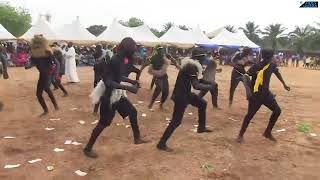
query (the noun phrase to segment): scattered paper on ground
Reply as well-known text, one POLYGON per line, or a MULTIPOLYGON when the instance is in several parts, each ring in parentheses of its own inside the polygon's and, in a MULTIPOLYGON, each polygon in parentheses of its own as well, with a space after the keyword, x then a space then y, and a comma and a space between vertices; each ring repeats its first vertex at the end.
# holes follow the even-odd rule
POLYGON ((96 124, 100 121, 96 120, 92 122, 90 123, 92 124, 96 124))
POLYGON ((146 113, 142 113, 142 117, 146 117, 148 115, 146 113))
POLYGON ((124 126, 126 124, 122 123, 116 123, 117 126, 124 126))
POLYGON ((17 137, 9 136, 5 136, 4 139, 15 139, 17 137))
POLYGON ((27 161, 31 164, 42 161, 42 159, 38 158, 33 160, 27 161))
POLYGON ((78 146, 76 145, 80 145, 83 144, 75 141, 70 144, 78 146))
POLYGON ((133 104, 133 106, 138 106, 138 104, 133 104))
POLYGON ((155 101, 156 104, 160 103, 160 101, 155 101))
POLYGON ((81 120, 77 122, 81 123, 80 124, 84 125, 85 123, 85 121, 81 120))
POLYGON ((52 118, 49 120, 54 121, 60 121, 62 119, 60 118, 52 118))
POLYGON ((278 130, 275 131, 279 132, 285 132, 287 130, 285 129, 282 129, 278 130))
POLYGON ((76 174, 80 176, 86 176, 87 174, 87 173, 80 171, 82 170, 78 170, 74 172, 76 173, 76 174))
POLYGON ((47 166, 47 170, 49 171, 53 171, 54 170, 54 166, 47 166))
POLYGON ((78 109, 79 108, 72 108, 69 110, 74 111, 78 109))
POLYGON ((45 127, 45 130, 50 131, 54 130, 56 128, 51 128, 47 127, 46 129, 45 127))
POLYGON ((169 126, 169 123, 167 123, 166 126, 169 126))
POLYGON ((227 119, 234 121, 240 121, 238 120, 237 120, 231 117, 230 117, 227 119))
POLYGON ((149 111, 153 112, 155 110, 153 109, 149 109, 149 111))
POLYGON ((55 148, 54 151, 57 152, 63 152, 64 150, 65 149, 55 148))
POLYGON ((166 121, 171 121, 171 118, 167 117, 166 116, 166 121))
POLYGON ((312 133, 310 133, 310 136, 316 137, 317 135, 318 134, 312 133))
POLYGON ((72 140, 66 140, 64 144, 66 145, 70 145, 72 142, 72 140))
POLYGON ((191 112, 187 114, 192 115, 194 114, 191 112))
POLYGON ((197 128, 194 128, 190 130, 193 132, 197 132, 197 128))
POLYGON ((130 128, 130 125, 127 125, 124 127, 129 128, 130 128))
POLYGON ((194 125, 195 128, 199 127, 197 126, 199 125, 194 125))
POLYGON ((14 165, 5 165, 4 168, 7 169, 16 168, 20 166, 22 164, 16 164, 14 165))
POLYGON ((138 101, 138 104, 143 104, 145 102, 143 101, 138 101))

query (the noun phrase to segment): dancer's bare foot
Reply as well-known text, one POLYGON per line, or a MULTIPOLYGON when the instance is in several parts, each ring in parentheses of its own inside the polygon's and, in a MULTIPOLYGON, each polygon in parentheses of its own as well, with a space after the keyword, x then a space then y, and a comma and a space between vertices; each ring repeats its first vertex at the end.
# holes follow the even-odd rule
POLYGON ((98 155, 95 151, 91 150, 84 149, 83 151, 86 156, 90 158, 97 158, 98 156, 98 155))
POLYGON ((46 110, 45 112, 44 112, 38 116, 41 118, 44 117, 49 114, 48 113, 46 110))
POLYGON ((172 149, 168 147, 167 146, 166 144, 159 142, 157 146, 157 149, 163 151, 169 152, 173 152, 173 149, 172 149))
POLYGON ((236 142, 240 143, 240 144, 244 142, 244 140, 243 136, 241 136, 239 135, 236 140, 236 142))
POLYGON ((268 139, 274 142, 277 142, 276 137, 275 139, 271 133, 264 133, 263 136, 268 139))
POLYGON ((141 139, 142 138, 138 138, 134 139, 134 144, 138 145, 139 144, 144 144, 149 142, 149 141, 141 139))

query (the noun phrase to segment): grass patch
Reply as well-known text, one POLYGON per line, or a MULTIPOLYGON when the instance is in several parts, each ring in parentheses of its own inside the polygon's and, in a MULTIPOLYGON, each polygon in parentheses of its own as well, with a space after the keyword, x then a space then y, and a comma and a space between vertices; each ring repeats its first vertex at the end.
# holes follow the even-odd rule
POLYGON ((311 128, 310 129, 310 125, 306 123, 299 123, 298 126, 298 130, 301 132, 305 133, 309 133, 311 128))

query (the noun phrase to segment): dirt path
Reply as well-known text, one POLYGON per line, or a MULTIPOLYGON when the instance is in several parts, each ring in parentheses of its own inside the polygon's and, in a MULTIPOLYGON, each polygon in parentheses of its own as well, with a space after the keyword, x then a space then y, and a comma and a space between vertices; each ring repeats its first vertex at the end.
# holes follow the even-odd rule
MULTIPOLYGON (((81 81, 79 84, 65 86, 71 94, 68 98, 62 98, 62 92, 56 91, 55 95, 58 100, 61 110, 57 112, 51 111, 49 117, 42 119, 36 117, 41 113, 41 109, 35 98, 35 87, 38 74, 35 69, 27 71, 20 68, 13 68, 9 69, 11 79, 8 81, 0 80, 0 98, 5 104, 5 108, 0 114, 0 179, 24 180, 67 179, 125 179, 129 180, 154 179, 164 180, 209 179, 240 179, 251 180, 264 179, 291 180, 296 179, 307 180, 320 179, 320 124, 319 120, 320 112, 320 71, 316 71, 292 68, 282 68, 283 76, 291 86, 292 90, 289 94, 282 87, 279 81, 275 77, 270 89, 277 95, 278 104, 282 107, 282 114, 274 130, 286 129, 285 132, 274 133, 279 142, 275 144, 264 139, 261 135, 267 125, 271 112, 263 107, 257 114, 247 131, 245 144, 240 145, 234 142, 247 108, 244 89, 242 85, 237 89, 233 107, 229 109, 227 105, 231 68, 223 66, 223 73, 218 74, 219 92, 219 103, 223 110, 213 112, 211 103, 207 106, 207 124, 215 131, 210 134, 199 135, 191 131, 197 123, 196 117, 197 113, 195 109, 189 107, 182 123, 168 143, 175 151, 171 153, 159 152, 155 147, 166 126, 166 117, 171 118, 171 112, 165 113, 159 112, 157 106, 154 107, 155 111, 151 112, 146 109, 151 93, 148 89, 150 82, 150 77, 145 71, 142 77, 142 88, 137 95, 129 95, 133 103, 144 100, 144 103, 136 105, 139 112, 139 122, 142 134, 152 142, 144 145, 134 145, 131 129, 124 126, 117 126, 117 123, 129 124, 128 120, 122 120, 118 115, 110 128, 106 129, 98 140, 95 148, 101 157, 95 160, 86 158, 81 152, 94 126, 90 123, 98 118, 91 115, 92 108, 88 96, 93 85, 92 80, 93 75, 92 68, 78 68, 81 81), (310 124, 312 133, 319 135, 315 137, 297 131, 297 123, 306 122, 310 124), (84 144, 79 146, 69 145, 63 145, 68 138, 84 144), (200 167, 204 164, 210 164, 215 169, 209 173, 203 171, 200 167), (4 164, 17 164, 21 167, 14 169, 4 169, 4 164), (89 174, 85 177, 80 177, 73 173, 79 169, 89 174), (41 158, 42 162, 30 164, 26 161, 41 158), (64 148, 65 152, 55 153, 53 148, 64 148), (50 172, 45 168, 49 165, 54 165, 55 169, 50 172), (61 121, 50 121, 49 118, 61 118, 61 121), (13 136, 17 139, 3 139, 4 136, 13 136), (45 131, 46 127, 56 128, 52 131, 45 131), (78 124, 79 119, 85 121, 84 125, 78 124), (141 117, 141 113, 146 113, 147 117, 141 117), (193 111, 193 115, 187 114, 193 111)), ((171 88, 175 82, 177 71, 172 68, 169 76, 171 88)), ((168 101, 168 108, 172 112, 172 102, 168 101)), ((47 99, 50 110, 54 109, 47 99)))

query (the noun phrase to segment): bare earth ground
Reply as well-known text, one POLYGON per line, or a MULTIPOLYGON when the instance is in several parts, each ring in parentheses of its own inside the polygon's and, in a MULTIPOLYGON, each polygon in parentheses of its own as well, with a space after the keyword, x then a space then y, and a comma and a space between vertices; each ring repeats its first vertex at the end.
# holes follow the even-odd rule
MULTIPOLYGON (((65 85, 71 95, 63 99, 60 91, 55 91, 61 110, 54 113, 52 105, 45 95, 51 111, 49 117, 43 118, 36 117, 42 112, 35 96, 35 88, 38 75, 36 69, 26 71, 21 68, 9 68, 10 80, 6 81, 1 79, 0 96, 5 105, 3 112, 0 112, 0 180, 21 180, 25 179, 36 180, 53 179, 57 180, 86 179, 125 179, 132 180, 157 179, 161 180, 172 179, 180 180, 193 179, 241 179, 248 180, 267 179, 288 180, 301 179, 305 180, 320 179, 320 108, 320 71, 307 70, 300 68, 282 68, 283 75, 293 90, 289 93, 284 90, 278 80, 274 77, 270 87, 277 96, 278 103, 282 108, 282 114, 274 130, 286 129, 286 132, 273 132, 278 139, 278 143, 272 143, 261 136, 268 122, 270 111, 264 107, 258 112, 246 134, 246 141, 240 145, 234 141, 247 110, 247 103, 243 86, 239 86, 236 92, 233 108, 228 108, 228 96, 231 68, 224 66, 223 73, 218 74, 219 92, 219 103, 223 110, 213 112, 211 102, 207 106, 207 125, 215 131, 210 134, 203 134, 199 135, 191 130, 197 122, 197 111, 189 106, 182 124, 177 130, 167 144, 174 149, 173 153, 160 152, 155 147, 166 126, 166 117, 171 117, 171 112, 161 113, 156 105, 154 113, 146 109, 151 93, 148 89, 150 82, 150 77, 145 71, 142 77, 142 88, 137 95, 129 95, 132 102, 145 101, 138 105, 140 129, 144 137, 152 142, 142 145, 134 145, 131 129, 115 125, 119 123, 129 124, 128 120, 123 120, 117 115, 111 127, 106 129, 98 140, 95 147, 100 156, 98 159, 89 159, 83 155, 82 148, 87 141, 94 126, 90 123, 99 118, 91 115, 92 107, 88 97, 93 85, 93 73, 92 68, 77 68, 82 82, 72 85, 65 85), (297 124, 301 122, 306 122, 310 124, 312 133, 317 133, 317 138, 298 131, 297 124), (66 139, 70 139, 83 143, 79 146, 64 145, 66 139), (211 172, 205 172, 200 167, 205 164, 210 164, 215 169, 211 172), (17 164, 21 164, 20 168, 10 169, 4 169, 4 164, 17 164), (79 177, 73 172, 79 169, 88 173, 86 177, 79 177), (41 157, 42 161, 31 165, 26 161, 41 157), (55 153, 53 148, 64 148, 65 152, 55 153), (51 171, 46 170, 48 165, 54 165, 55 169, 51 171), (61 121, 50 121, 49 118, 61 118, 61 121), (17 139, 3 139, 4 136, 13 136, 17 139), (45 127, 54 127, 54 131, 46 131, 45 127), (84 120, 86 124, 80 125, 78 120, 84 120), (148 117, 141 117, 141 113, 146 113, 148 117), (72 112, 71 108, 79 108, 72 112)), ((171 90, 175 82, 177 72, 173 67, 169 76, 170 80, 171 90)), ((172 101, 168 100, 168 109, 172 111, 172 101)))

